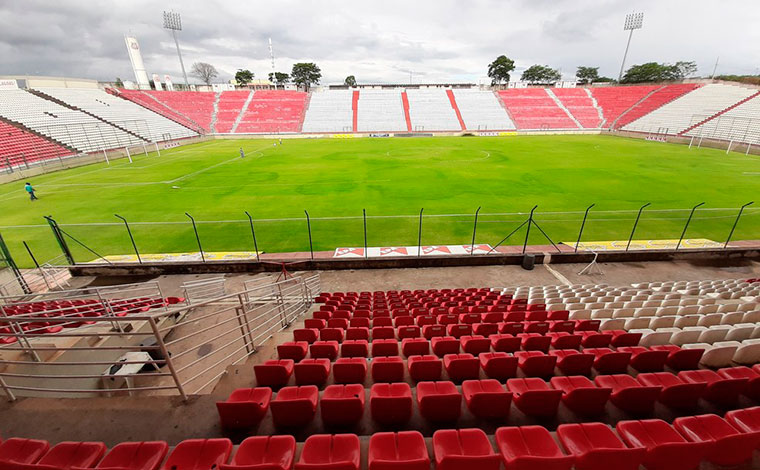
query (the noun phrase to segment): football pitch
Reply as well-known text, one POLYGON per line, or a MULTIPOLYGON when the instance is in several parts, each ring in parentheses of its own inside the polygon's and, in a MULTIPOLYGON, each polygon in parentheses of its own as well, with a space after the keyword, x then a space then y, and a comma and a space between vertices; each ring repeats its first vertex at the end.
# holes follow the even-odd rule
MULTIPOLYGON (((252 215, 260 252, 309 251, 305 210, 309 212, 314 250, 364 246, 363 209, 367 215, 367 242, 369 246, 405 246, 418 244, 419 213, 423 207, 422 244, 469 244, 472 239, 475 210, 480 208, 476 242, 495 245, 524 221, 535 204, 537 223, 555 243, 576 241, 585 209, 593 203, 583 236, 584 241, 628 239, 639 207, 648 202, 636 232, 636 239, 678 239, 693 205, 706 202, 697 210, 686 237, 725 241, 741 205, 755 199, 760 188, 760 159, 744 154, 608 136, 557 136, 318 139, 290 139, 277 146, 276 141, 256 139, 212 140, 136 157, 131 165, 125 158, 29 178, 40 200, 29 202, 21 181, 0 185, 0 231, 20 267, 33 265, 21 242, 25 240, 41 263, 62 254, 43 215, 51 215, 67 233, 101 255, 132 254, 133 248, 119 215, 128 219, 138 248, 142 254, 198 251, 188 212, 195 218, 204 251, 254 251, 247 211, 252 215), (239 148, 244 148, 247 157, 240 159, 239 148)), ((732 239, 758 239, 760 212, 751 207, 747 209, 732 239)), ((96 256, 69 238, 77 262, 92 261, 96 256)), ((549 244, 539 230, 530 230, 530 244, 549 244)), ((522 245, 525 228, 504 242, 508 245, 522 245)))

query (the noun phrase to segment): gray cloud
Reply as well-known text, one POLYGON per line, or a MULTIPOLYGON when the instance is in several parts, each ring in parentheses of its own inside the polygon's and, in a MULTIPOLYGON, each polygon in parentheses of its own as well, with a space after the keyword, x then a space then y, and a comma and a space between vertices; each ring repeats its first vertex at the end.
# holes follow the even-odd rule
POLYGON ((117 76, 128 80, 132 75, 123 40, 124 33, 134 34, 140 42, 149 73, 168 73, 177 79, 181 76, 171 35, 160 26, 162 9, 172 8, 182 13, 184 30, 179 35, 187 68, 194 61, 209 61, 222 72, 221 78, 230 78, 237 68, 249 68, 259 77, 266 77, 270 69, 267 38, 274 40, 277 70, 288 71, 294 62, 315 60, 322 69, 325 83, 342 81, 346 75, 355 74, 360 82, 407 82, 411 70, 415 81, 477 81, 485 75, 486 65, 498 55, 506 54, 515 60, 519 71, 537 62, 560 68, 568 78, 578 65, 599 66, 603 75, 616 76, 627 37, 621 28, 624 15, 632 10, 645 11, 645 29, 636 32, 628 62, 696 60, 702 74, 710 74, 717 55, 721 57, 720 73, 760 73, 760 27, 760 3, 756 0, 727 0, 717 9, 710 0, 497 0, 434 0, 367 2, 273 0, 269 2, 236 2, 209 0, 115 2, 104 0, 0 0, 0 74, 60 75, 112 80, 117 76))

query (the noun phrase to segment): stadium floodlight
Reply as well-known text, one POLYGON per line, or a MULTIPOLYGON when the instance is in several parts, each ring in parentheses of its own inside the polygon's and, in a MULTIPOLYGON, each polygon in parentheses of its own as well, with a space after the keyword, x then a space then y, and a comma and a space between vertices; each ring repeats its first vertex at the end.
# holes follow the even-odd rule
POLYGON ((186 88, 189 89, 188 81, 177 37, 176 32, 182 30, 182 26, 180 14, 170 11, 163 11, 163 20, 164 22, 163 27, 166 29, 171 30, 177 51, 183 75, 186 88))
POLYGON ((624 31, 630 31, 628 40, 620 70, 618 81, 619 82, 622 80, 625 64, 631 41, 634 30, 638 29, 642 29, 643 25, 643 19, 644 15, 643 11, 638 13, 631 13, 626 16, 624 26, 624 31))

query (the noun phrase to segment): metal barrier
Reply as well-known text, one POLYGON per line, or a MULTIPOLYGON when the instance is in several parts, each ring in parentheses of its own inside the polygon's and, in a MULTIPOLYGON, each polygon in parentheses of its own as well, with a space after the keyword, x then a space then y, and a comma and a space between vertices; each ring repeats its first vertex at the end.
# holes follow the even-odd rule
POLYGON ((210 279, 204 279, 184 282, 181 287, 188 302, 197 302, 222 297, 226 294, 224 277, 217 277, 210 279))
POLYGON ((227 367, 241 363, 276 333, 288 327, 309 309, 320 288, 319 274, 307 276, 296 276, 209 300, 153 309, 140 298, 126 302, 113 297, 119 288, 98 288, 91 304, 75 307, 59 296, 56 306, 43 312, 18 312, 31 302, 1 305, 0 309, 6 329, 0 328, 0 344, 10 341, 14 342, 0 346, 0 387, 11 401, 18 395, 54 397, 63 396, 93 396, 112 393, 177 394, 183 398, 203 392, 225 374, 227 367), (92 308, 101 315, 82 313, 80 309, 92 308))

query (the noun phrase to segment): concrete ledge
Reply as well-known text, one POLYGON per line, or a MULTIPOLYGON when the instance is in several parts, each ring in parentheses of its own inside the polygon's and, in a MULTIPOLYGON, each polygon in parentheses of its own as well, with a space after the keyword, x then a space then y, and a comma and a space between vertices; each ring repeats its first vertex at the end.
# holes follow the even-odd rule
MULTIPOLYGON (((493 254, 491 255, 459 256, 439 256, 356 259, 327 258, 294 260, 289 259, 262 261, 230 261, 171 263, 134 263, 113 265, 93 264, 69 266, 72 276, 119 276, 224 273, 246 273, 279 272, 284 266, 291 271, 380 269, 479 266, 516 265, 522 264, 523 254, 493 254)), ((606 263, 687 260, 706 262, 721 262, 741 260, 760 260, 760 249, 734 247, 726 249, 660 250, 619 252, 600 252, 596 261, 606 263)), ((535 255, 536 264, 547 262, 553 264, 578 263, 590 263, 595 255, 591 253, 547 253, 529 253, 535 255)))

